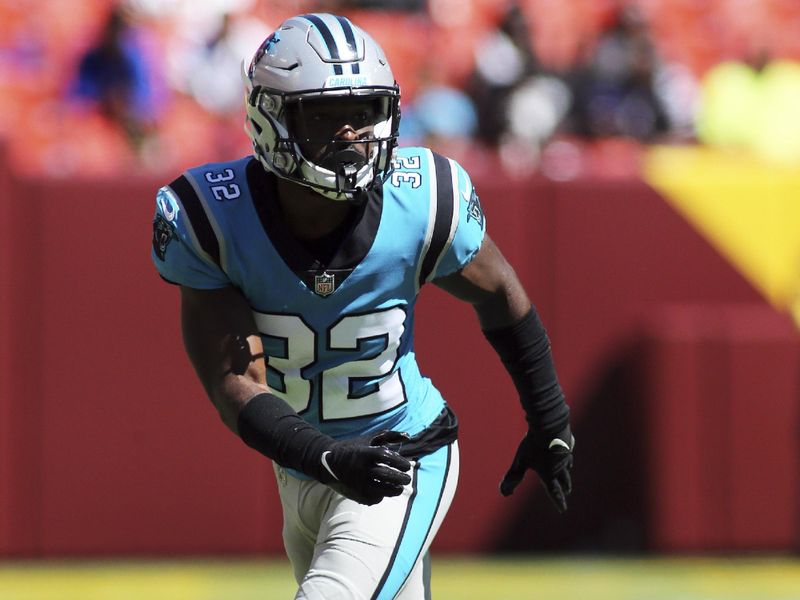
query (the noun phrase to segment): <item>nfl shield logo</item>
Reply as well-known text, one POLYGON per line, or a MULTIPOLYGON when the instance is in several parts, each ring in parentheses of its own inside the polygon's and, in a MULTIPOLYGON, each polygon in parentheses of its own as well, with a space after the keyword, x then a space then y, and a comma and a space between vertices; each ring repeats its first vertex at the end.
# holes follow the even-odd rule
POLYGON ((325 272, 325 273, 315 276, 315 293, 321 296, 326 296, 331 294, 334 290, 335 285, 334 280, 334 275, 325 272))

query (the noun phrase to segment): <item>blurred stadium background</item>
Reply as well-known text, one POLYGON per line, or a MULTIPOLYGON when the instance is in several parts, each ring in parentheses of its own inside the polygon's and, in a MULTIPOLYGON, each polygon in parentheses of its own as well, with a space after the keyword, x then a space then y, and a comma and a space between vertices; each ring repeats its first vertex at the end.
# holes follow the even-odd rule
POLYGON ((180 348, 176 290, 162 284, 148 260, 154 191, 189 165, 248 154, 239 93, 239 64, 273 27, 292 14, 321 10, 346 14, 383 44, 403 91, 402 144, 426 144, 463 162, 477 185, 493 236, 515 265, 548 325, 578 437, 575 495, 566 516, 555 515, 534 480, 508 500, 496 488, 524 427, 511 385, 466 307, 452 305, 436 290, 422 292, 416 334, 421 366, 441 387, 462 420, 460 490, 434 547, 434 598, 800 599, 800 177, 800 2, 795 0, 405 0, 389 1, 189 0, 0 0, 0 599, 291 597, 292 583, 280 544, 280 511, 269 468, 218 424, 180 348))

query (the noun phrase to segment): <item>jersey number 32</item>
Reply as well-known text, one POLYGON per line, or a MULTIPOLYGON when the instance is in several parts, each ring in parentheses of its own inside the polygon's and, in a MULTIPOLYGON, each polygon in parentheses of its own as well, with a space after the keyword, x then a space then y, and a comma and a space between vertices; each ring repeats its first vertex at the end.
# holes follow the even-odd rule
POLYGON ((256 323, 264 341, 271 390, 300 413, 308 409, 317 386, 320 394, 320 421, 363 417, 385 412, 403 403, 405 396, 399 373, 395 368, 406 315, 401 307, 391 308, 363 314, 345 315, 321 332, 316 331, 297 315, 254 312, 256 323))

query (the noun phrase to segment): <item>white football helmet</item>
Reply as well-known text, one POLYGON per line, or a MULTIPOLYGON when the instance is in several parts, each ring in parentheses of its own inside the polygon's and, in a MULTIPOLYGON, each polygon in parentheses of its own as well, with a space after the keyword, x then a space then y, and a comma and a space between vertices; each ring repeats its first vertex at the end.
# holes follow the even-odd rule
POLYGON ((246 87, 246 131, 252 142, 255 155, 267 170, 278 176, 309 187, 332 200, 352 200, 358 192, 382 182, 389 170, 398 132, 400 92, 382 48, 367 34, 344 17, 327 14, 308 14, 288 19, 261 44, 243 75, 246 87), (320 106, 329 99, 340 106, 369 104, 370 123, 359 131, 358 143, 365 151, 355 152, 352 143, 334 139, 312 140, 314 125, 303 118, 303 107, 320 106), (300 147, 312 141, 322 145, 325 156, 305 156, 300 147))

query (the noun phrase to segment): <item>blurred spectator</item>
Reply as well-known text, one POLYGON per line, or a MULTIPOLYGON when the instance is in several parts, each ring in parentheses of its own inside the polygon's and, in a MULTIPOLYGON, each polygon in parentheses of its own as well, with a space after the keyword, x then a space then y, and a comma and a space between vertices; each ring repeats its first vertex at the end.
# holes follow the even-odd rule
POLYGON ((399 4, 384 0, 206 0, 96 0, 81 2, 16 0, 0 10, 0 131, 19 152, 28 168, 54 169, 50 155, 65 156, 63 145, 71 144, 71 157, 60 159, 61 171, 106 172, 114 164, 130 165, 135 152, 139 165, 161 168, 238 154, 240 104, 239 59, 250 55, 269 27, 254 16, 273 22, 302 10, 361 8, 356 22, 367 23, 394 62, 404 93, 401 135, 432 145, 451 142, 471 132, 483 142, 480 152, 499 152, 505 165, 525 170, 548 161, 547 144, 562 141, 549 154, 562 162, 593 145, 583 143, 587 137, 611 142, 692 140, 700 98, 697 78, 704 76, 699 138, 709 145, 750 149, 788 163, 793 161, 796 64, 776 59, 800 59, 797 31, 800 3, 795 0, 750 1, 742 11, 742 0, 695 2, 688 0, 516 0, 412 0, 399 4), (72 63, 84 47, 86 31, 100 11, 122 3, 135 18, 131 22, 119 8, 113 11, 104 35, 84 56, 80 68, 72 63), (71 99, 98 110, 53 110, 74 70, 71 99), (773 54, 759 67, 756 60, 739 60, 753 37, 773 54), (580 67, 567 77, 562 72, 573 63, 579 39, 589 40, 580 67), (426 56, 435 54, 441 74, 429 76, 426 56), (420 102, 442 110, 413 112, 418 94, 420 102), (617 10, 617 5, 636 5, 648 21, 632 9, 617 10), (364 10, 368 4, 396 10, 364 10), (471 98, 475 115, 460 90, 471 98))
POLYGON ((477 135, 483 141, 493 146, 497 145, 510 126, 507 111, 510 98, 515 89, 527 79, 540 73, 541 68, 532 48, 528 26, 524 15, 519 5, 515 2, 511 2, 497 27, 481 40, 475 42, 475 66, 468 85, 468 90, 478 109, 479 119, 477 135))
POLYGON ((525 16, 519 4, 511 2, 497 27, 487 38, 476 43, 475 66, 468 89, 478 108, 478 138, 484 142, 500 149, 501 158, 506 167, 523 174, 535 167, 541 147, 558 129, 570 105, 571 95, 568 87, 561 78, 543 68, 535 55, 531 41, 531 35, 525 16))
POLYGON ((419 72, 419 89, 409 103, 403 105, 400 123, 400 135, 404 145, 421 145, 431 147, 444 154, 459 155, 465 145, 470 144, 477 129, 478 117, 476 109, 472 101, 464 91, 450 84, 445 74, 432 62, 422 67, 419 72))
POLYGON ((621 7, 608 30, 601 34, 588 60, 576 70, 572 77, 574 100, 570 117, 571 127, 576 134, 591 138, 621 136, 631 137, 641 141, 650 141, 671 129, 664 101, 656 87, 656 82, 659 65, 658 57, 647 26, 636 7, 629 4, 621 7))
POLYGON ((234 113, 243 119, 243 89, 241 79, 241 66, 243 59, 246 65, 255 51, 270 32, 269 26, 260 20, 250 17, 239 17, 230 13, 225 13, 220 17, 218 27, 202 44, 191 50, 186 60, 184 86, 203 108, 216 115, 226 116, 234 113))
POLYGON ((210 133, 212 140, 208 158, 215 160, 226 159, 240 152, 245 137, 234 132, 240 132, 244 117, 243 87, 241 77, 242 61, 247 65, 253 54, 271 30, 265 22, 245 14, 224 13, 219 18, 217 27, 206 39, 186 50, 181 65, 182 80, 175 81, 177 87, 190 95, 207 113, 210 118, 210 133))
POLYGON ((800 63, 787 60, 771 60, 766 50, 758 50, 746 61, 726 61, 709 70, 702 82, 702 99, 698 122, 698 139, 710 146, 748 151, 777 164, 800 167, 800 112, 797 107, 800 96, 800 63))
POLYGON ((154 68, 148 58, 138 31, 131 26, 128 13, 121 6, 114 6, 110 11, 97 41, 80 58, 76 76, 70 91, 74 97, 88 102, 110 121, 120 126, 125 133, 130 144, 136 151, 141 150, 148 139, 154 135, 157 119, 163 98, 159 93, 154 68))
POLYGON ((351 9, 365 9, 380 10, 403 11, 421 11, 425 9, 426 5, 426 0, 341 0, 337 3, 339 8, 344 10, 351 9))

